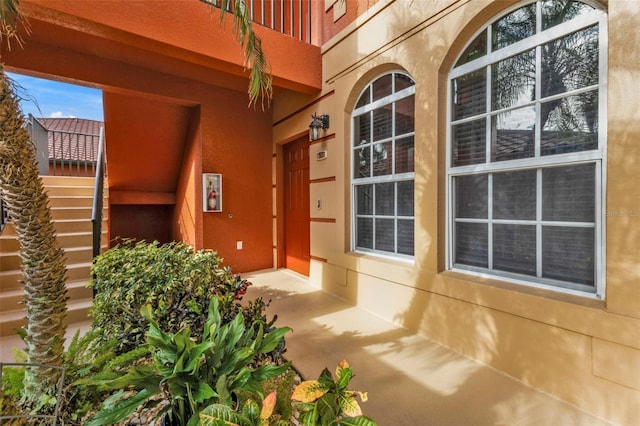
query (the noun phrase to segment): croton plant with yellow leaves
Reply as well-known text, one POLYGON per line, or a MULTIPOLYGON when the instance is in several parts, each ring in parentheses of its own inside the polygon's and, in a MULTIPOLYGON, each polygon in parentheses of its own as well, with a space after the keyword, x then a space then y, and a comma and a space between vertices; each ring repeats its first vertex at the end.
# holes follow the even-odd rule
POLYGON ((292 400, 297 401, 296 407, 300 414, 299 419, 304 426, 325 425, 348 425, 369 426, 376 425, 375 421, 363 415, 361 408, 358 402, 358 398, 363 402, 367 402, 367 393, 347 389, 354 373, 345 359, 338 364, 335 373, 335 380, 329 370, 325 368, 317 380, 304 381, 297 386, 292 395, 292 400))

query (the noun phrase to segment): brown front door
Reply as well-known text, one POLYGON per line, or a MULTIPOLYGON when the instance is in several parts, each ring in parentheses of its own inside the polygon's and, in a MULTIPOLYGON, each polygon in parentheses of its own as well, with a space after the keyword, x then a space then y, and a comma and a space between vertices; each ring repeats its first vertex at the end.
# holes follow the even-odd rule
POLYGON ((304 275, 309 276, 310 254, 309 170, 309 142, 306 137, 285 145, 283 149, 284 157, 284 217, 285 267, 304 275))

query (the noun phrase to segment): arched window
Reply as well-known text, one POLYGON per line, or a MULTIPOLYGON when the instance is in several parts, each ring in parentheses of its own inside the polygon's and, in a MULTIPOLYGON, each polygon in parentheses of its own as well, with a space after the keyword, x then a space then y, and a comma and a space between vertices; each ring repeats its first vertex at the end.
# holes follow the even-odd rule
POLYGON ((606 146, 606 15, 604 11, 587 3, 571 0, 543 0, 521 6, 494 20, 477 35, 460 56, 449 74, 447 169, 448 215, 448 268, 502 277, 516 281, 572 292, 602 296, 604 272, 603 203, 604 154, 606 146))
POLYGON ((353 227, 352 248, 357 251, 374 252, 403 256, 414 256, 414 152, 415 82, 406 73, 392 72, 379 77, 366 87, 358 100, 352 115, 353 140, 352 145, 352 160, 353 227))

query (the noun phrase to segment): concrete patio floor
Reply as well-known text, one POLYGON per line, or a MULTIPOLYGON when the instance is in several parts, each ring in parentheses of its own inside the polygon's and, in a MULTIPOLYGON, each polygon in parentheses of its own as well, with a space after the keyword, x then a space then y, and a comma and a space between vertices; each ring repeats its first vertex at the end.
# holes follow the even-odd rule
POLYGON ((340 361, 346 359, 353 369, 355 376, 349 388, 368 392, 369 401, 361 405, 364 413, 382 425, 392 426, 443 425, 599 425, 607 423, 553 397, 532 388, 487 366, 455 353, 440 345, 349 304, 311 285, 307 278, 285 270, 271 270, 242 275, 253 283, 245 296, 247 300, 259 297, 272 301, 267 311, 269 318, 274 314, 279 315, 276 325, 293 327, 293 332, 286 335, 287 356, 306 379, 316 379, 324 367, 328 367, 332 374, 340 361))
MULTIPOLYGON (((582 426, 603 425, 607 423, 553 397, 532 388, 487 366, 455 353, 440 345, 349 304, 311 285, 307 278, 285 270, 265 270, 241 275, 253 283, 245 297, 245 301, 261 297, 272 302, 267 309, 268 316, 278 315, 277 326, 290 326, 294 331, 286 335, 287 349, 286 355, 306 379, 316 379, 325 366, 333 373, 337 364, 345 358, 355 373, 349 389, 368 391, 369 401, 361 405, 365 414, 384 426, 461 425, 578 425, 582 426)), ((12 347, 24 347, 17 337, 0 338, 0 361, 13 362, 12 347)), ((68 334, 73 334, 77 329, 86 330, 91 325, 89 321, 68 326, 68 334)))

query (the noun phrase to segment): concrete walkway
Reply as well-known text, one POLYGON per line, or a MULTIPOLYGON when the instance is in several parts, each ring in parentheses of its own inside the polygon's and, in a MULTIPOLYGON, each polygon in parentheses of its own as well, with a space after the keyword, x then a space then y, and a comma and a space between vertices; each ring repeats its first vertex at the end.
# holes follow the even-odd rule
MULTIPOLYGON (((242 275, 254 284, 248 290, 244 301, 260 297, 266 301, 273 300, 267 311, 268 317, 278 314, 277 326, 292 326, 293 332, 286 335, 287 356, 306 379, 316 379, 325 366, 333 373, 340 360, 346 359, 354 371, 355 376, 349 388, 368 392, 369 401, 361 405, 365 414, 377 421, 380 426, 466 425, 578 425, 582 426, 603 425, 607 423, 548 395, 535 390, 495 370, 453 352, 435 343, 366 312, 312 286, 306 278, 285 270, 267 270, 242 275)), ((13 362, 12 348, 24 346, 18 337, 0 338, 0 361, 13 362)), ((68 326, 68 334, 89 328, 89 321, 68 326)))
POLYGON ((269 317, 278 314, 277 326, 291 326, 293 332, 286 335, 287 349, 286 355, 306 379, 316 379, 324 367, 328 367, 332 374, 340 361, 346 359, 353 369, 355 376, 349 388, 368 392, 369 401, 361 405, 365 414, 377 421, 381 425, 395 426, 438 425, 600 425, 607 423, 488 367, 451 351, 444 347, 353 306, 311 285, 306 278, 285 270, 271 270, 242 275, 254 284, 247 291, 246 299, 261 297, 266 301, 273 300, 267 311, 269 317))

